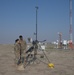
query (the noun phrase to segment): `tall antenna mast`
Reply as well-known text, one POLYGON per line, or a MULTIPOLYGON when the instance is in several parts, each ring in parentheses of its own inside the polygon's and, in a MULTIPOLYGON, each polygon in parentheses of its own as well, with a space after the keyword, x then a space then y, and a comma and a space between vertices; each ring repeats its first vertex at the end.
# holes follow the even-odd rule
POLYGON ((72 31, 72 0, 70 0, 70 32, 69 30, 70 36, 70 41, 73 42, 72 31))
POLYGON ((36 42, 37 40, 37 17, 38 11, 38 7, 36 5, 35 9, 36 7, 36 42))

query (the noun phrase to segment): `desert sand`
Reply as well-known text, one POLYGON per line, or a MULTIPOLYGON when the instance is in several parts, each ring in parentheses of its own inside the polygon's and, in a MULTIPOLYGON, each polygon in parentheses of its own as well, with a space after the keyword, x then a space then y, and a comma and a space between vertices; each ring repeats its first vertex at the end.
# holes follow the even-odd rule
MULTIPOLYGON (((60 49, 50 49, 46 50, 47 57, 48 57, 50 62, 54 64, 54 68, 50 68, 49 69, 48 64, 45 64, 41 62, 40 62, 37 64, 31 64, 26 67, 24 71, 18 71, 16 65, 14 63, 14 57, 15 59, 14 52, 14 45, 6 44, 0 44, 0 75, 74 75, 74 50, 70 50, 66 49, 68 50, 60 49)), ((48 63, 46 59, 45 58, 41 58, 41 60, 46 60, 44 61, 48 63)))

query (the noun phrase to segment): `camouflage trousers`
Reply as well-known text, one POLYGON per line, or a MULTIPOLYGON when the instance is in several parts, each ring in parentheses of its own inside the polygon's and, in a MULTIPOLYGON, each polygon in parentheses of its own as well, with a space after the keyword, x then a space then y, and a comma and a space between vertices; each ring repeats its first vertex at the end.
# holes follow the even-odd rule
POLYGON ((19 65, 20 63, 23 64, 25 63, 26 59, 26 55, 22 50, 21 55, 21 60, 20 57, 20 52, 14 52, 15 54, 15 60, 14 58, 15 64, 19 65))

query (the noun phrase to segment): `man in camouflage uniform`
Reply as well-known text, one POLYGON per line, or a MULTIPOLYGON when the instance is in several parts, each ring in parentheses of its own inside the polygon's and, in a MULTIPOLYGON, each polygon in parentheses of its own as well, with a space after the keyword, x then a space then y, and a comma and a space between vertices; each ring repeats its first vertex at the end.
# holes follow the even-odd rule
POLYGON ((15 60, 15 64, 19 65, 20 64, 19 59, 20 61, 20 46, 19 39, 16 39, 15 41, 14 48, 15 60))
POLYGON ((19 40, 21 47, 21 53, 22 63, 26 63, 26 49, 27 45, 25 40, 23 40, 23 36, 21 35, 19 36, 19 40))

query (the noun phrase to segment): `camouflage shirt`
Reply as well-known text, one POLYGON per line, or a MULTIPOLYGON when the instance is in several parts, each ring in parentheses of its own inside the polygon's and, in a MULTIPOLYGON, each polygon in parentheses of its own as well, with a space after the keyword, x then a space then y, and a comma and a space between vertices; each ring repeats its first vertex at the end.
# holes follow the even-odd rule
POLYGON ((26 50, 27 45, 25 40, 23 41, 20 40, 21 48, 21 50, 24 50, 22 51, 26 50))
POLYGON ((14 52, 16 52, 20 53, 20 45, 16 43, 14 45, 14 52))

